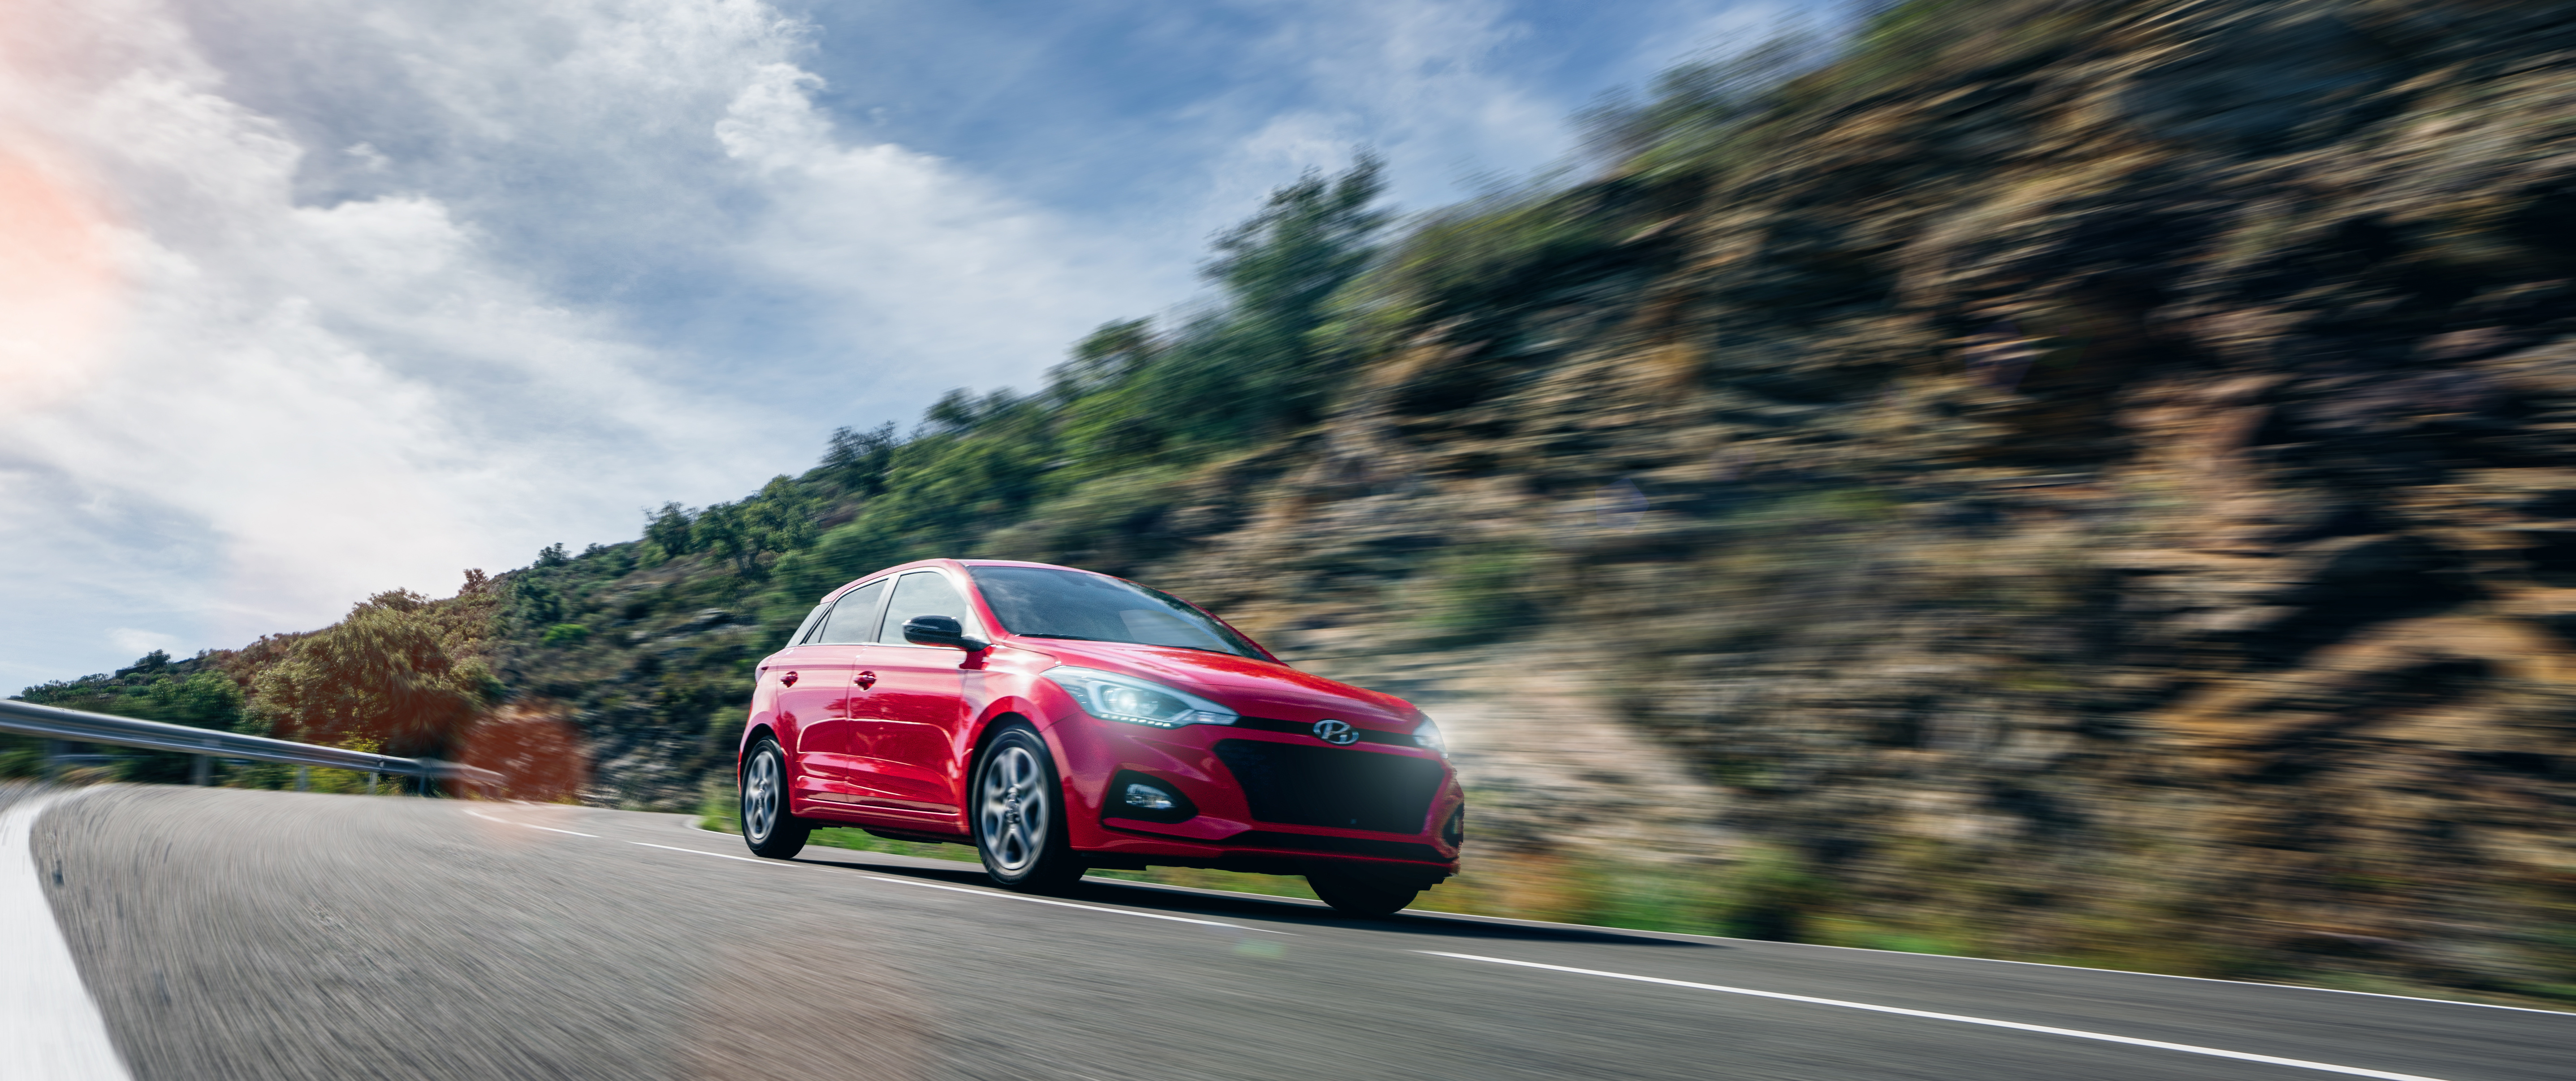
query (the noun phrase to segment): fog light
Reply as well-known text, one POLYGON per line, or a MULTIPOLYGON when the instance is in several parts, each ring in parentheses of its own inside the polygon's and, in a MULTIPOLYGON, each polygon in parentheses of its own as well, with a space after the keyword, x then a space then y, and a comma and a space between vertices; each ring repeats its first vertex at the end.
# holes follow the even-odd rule
POLYGON ((1170 824, 1186 821, 1198 816, 1198 810, 1179 785, 1169 780, 1134 770, 1120 770, 1111 777, 1104 793, 1102 813, 1104 820, 1117 819, 1170 824))

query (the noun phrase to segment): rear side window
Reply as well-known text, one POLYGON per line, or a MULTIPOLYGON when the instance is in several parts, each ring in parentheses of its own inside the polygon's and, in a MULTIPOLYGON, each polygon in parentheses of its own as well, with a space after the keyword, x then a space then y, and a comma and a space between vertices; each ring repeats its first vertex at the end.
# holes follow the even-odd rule
POLYGON ((902 627, 911 618, 924 615, 941 615, 956 618, 963 624, 970 624, 966 602, 959 592, 941 573, 929 571, 906 573, 898 579, 892 600, 885 614, 877 641, 888 643, 904 643, 902 627))
POLYGON ((834 607, 816 641, 829 644, 858 644, 868 641, 868 634, 879 600, 883 595, 887 583, 881 580, 845 593, 834 607))

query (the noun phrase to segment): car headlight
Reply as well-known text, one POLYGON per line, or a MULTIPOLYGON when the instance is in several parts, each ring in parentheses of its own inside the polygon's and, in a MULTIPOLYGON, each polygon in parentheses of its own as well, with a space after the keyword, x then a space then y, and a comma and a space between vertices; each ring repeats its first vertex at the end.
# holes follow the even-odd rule
POLYGON ((1448 754, 1445 739, 1440 729, 1432 719, 1425 717, 1413 734, 1414 741, 1422 747, 1433 750, 1445 758, 1448 754))
POLYGON ((1172 687, 1129 676, 1073 666, 1056 666, 1043 674, 1062 688, 1089 714, 1100 719, 1165 728, 1175 728, 1193 724, 1232 725, 1239 717, 1233 710, 1172 687))

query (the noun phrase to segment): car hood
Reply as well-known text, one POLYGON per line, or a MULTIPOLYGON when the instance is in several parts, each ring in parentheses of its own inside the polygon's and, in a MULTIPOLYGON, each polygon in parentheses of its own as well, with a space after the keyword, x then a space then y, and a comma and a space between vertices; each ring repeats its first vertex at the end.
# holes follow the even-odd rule
POLYGON ((1247 716, 1303 723, 1332 717, 1366 728, 1409 732, 1421 722, 1422 714, 1404 699, 1330 680, 1274 662, 1194 650, 1132 644, 1032 638, 1018 644, 1056 657, 1059 663, 1122 673, 1167 683, 1214 700, 1247 716))

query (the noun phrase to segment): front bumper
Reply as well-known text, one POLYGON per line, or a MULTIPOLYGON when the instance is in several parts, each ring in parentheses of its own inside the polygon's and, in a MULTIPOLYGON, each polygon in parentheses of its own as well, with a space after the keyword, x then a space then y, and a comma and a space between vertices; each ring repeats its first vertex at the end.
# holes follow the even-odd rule
POLYGON ((1387 870, 1436 881, 1457 870, 1459 836, 1451 829, 1465 804, 1449 762, 1429 750, 1379 741, 1336 747, 1304 734, 1242 726, 1193 725, 1166 730, 1099 720, 1075 710, 1048 728, 1067 788, 1069 841, 1096 867, 1178 865, 1291 874, 1316 861, 1376 864, 1387 870), (1178 820, 1123 805, 1123 785, 1140 776, 1177 794, 1194 814, 1178 820))

